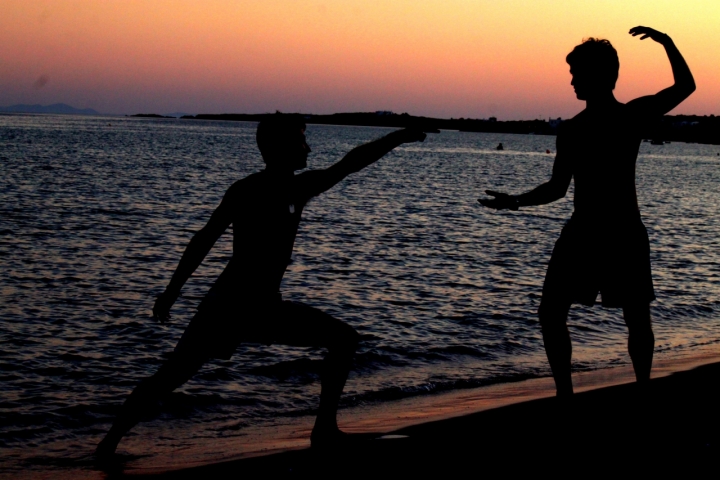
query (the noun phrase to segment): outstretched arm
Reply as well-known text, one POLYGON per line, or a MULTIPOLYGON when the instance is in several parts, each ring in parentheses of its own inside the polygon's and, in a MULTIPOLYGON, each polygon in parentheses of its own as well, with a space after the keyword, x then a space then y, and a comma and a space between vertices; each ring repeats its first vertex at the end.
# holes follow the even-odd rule
MULTIPOLYGON (((427 137, 422 130, 409 128, 392 132, 384 137, 357 147, 352 150, 341 160, 327 169, 310 171, 299 175, 306 195, 309 198, 318 195, 331 188, 350 174, 359 171, 375 162, 401 144, 422 141, 427 137)), ((437 134, 438 130, 426 130, 437 134)))
POLYGON ((519 195, 511 195, 486 189, 485 193, 495 198, 490 199, 479 199, 478 202, 487 207, 500 210, 505 209, 516 210, 520 207, 547 204, 563 198, 566 194, 572 177, 572 171, 570 158, 572 151, 567 144, 568 134, 561 131, 557 138, 557 153, 553 167, 552 176, 550 180, 527 192, 519 195))
POLYGON ((231 206, 234 189, 232 186, 224 197, 221 203, 213 213, 207 224, 193 236, 186 248, 166 290, 157 297, 153 310, 153 316, 162 322, 170 317, 169 312, 172 306, 179 296, 181 290, 185 283, 201 263, 218 239, 231 223, 231 206))
POLYGON ((527 192, 519 195, 511 195, 486 189, 485 193, 495 198, 490 199, 479 199, 478 202, 487 207, 500 210, 505 209, 516 210, 520 207, 525 206, 542 205, 551 203, 564 197, 569 186, 570 178, 560 178, 554 174, 550 180, 527 192))
POLYGON ((674 84, 654 95, 639 98, 629 103, 641 108, 650 114, 657 115, 664 115, 677 106, 696 90, 696 86, 692 74, 686 62, 670 37, 649 27, 638 26, 631 29, 629 33, 633 36, 641 35, 640 40, 649 38, 661 44, 665 49, 673 71, 674 84))

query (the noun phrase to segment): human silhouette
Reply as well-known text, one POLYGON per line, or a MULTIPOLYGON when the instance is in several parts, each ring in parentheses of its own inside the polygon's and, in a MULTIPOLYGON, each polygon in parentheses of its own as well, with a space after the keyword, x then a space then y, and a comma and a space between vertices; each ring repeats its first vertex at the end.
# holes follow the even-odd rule
POLYGON ((649 305, 655 298, 649 256, 649 240, 640 216, 635 187, 635 166, 640 143, 654 123, 688 97, 696 89, 693 77, 685 61, 669 36, 647 27, 637 26, 628 31, 631 35, 654 40, 664 47, 672 68, 674 84, 654 95, 641 97, 624 104, 616 100, 613 93, 619 70, 619 57, 609 41, 591 38, 576 47, 566 58, 577 98, 586 102, 586 108, 572 119, 560 125, 557 138, 557 152, 550 181, 520 195, 511 195, 487 190, 487 194, 495 198, 478 200, 489 208, 516 210, 521 207, 548 204, 565 196, 571 180, 575 180, 574 213, 563 229, 553 251, 546 275, 538 314, 545 347, 559 397, 573 394, 571 375, 571 342, 566 322, 571 303, 593 306, 600 291, 603 306, 622 308, 629 334, 628 347, 637 381, 641 383, 649 381, 654 345, 649 305))
POLYGON ((276 114, 259 123, 256 138, 266 169, 233 183, 206 225, 192 237, 165 291, 159 295, 153 308, 153 316, 161 321, 168 320, 170 310, 185 283, 229 225, 233 223, 233 256, 201 303, 171 356, 154 375, 140 382, 123 405, 109 432, 97 447, 96 454, 103 459, 114 453, 120 440, 153 406, 158 400, 186 382, 211 358, 229 359, 240 342, 325 347, 328 352, 323 362, 319 410, 311 435, 312 446, 335 445, 348 437, 338 429, 336 418, 338 404, 358 341, 358 334, 352 327, 311 306, 282 300, 279 287, 289 261, 303 210, 310 199, 328 190, 347 176, 370 165, 401 144, 425 140, 425 133, 416 129, 399 130, 353 149, 340 161, 326 169, 308 171, 295 175, 295 171, 306 168, 310 148, 306 142, 304 122, 300 116, 276 114))

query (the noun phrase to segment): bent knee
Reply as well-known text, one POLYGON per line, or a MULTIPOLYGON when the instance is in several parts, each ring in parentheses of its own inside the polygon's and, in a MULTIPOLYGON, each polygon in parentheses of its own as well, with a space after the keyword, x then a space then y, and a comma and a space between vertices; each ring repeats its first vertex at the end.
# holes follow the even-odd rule
POLYGON ((349 325, 343 323, 334 336, 333 340, 331 343, 330 348, 344 351, 354 353, 356 350, 360 340, 360 335, 354 328, 349 325))

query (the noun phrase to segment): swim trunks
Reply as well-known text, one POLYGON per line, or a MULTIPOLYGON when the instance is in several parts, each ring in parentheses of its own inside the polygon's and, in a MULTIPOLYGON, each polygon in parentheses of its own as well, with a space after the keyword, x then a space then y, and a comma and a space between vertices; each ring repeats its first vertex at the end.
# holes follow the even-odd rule
POLYGON ((575 215, 568 221, 554 247, 543 286, 542 303, 558 301, 594 305, 600 292, 603 307, 622 307, 629 304, 648 303, 656 299, 651 274, 649 239, 639 214, 628 218, 603 220, 598 218, 580 218, 575 215))

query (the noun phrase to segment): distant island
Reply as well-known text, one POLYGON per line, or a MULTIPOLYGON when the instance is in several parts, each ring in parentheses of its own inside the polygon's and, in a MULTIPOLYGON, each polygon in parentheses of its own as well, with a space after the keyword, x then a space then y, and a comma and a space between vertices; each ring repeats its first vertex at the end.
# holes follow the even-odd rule
POLYGON ((19 104, 5 107, 0 106, 0 112, 5 113, 13 113, 58 114, 92 115, 100 115, 100 113, 93 109, 78 109, 63 103, 55 104, 44 106, 38 104, 34 105, 19 104))
MULTIPOLYGON (((388 111, 378 111, 376 112, 342 113, 327 115, 301 114, 308 124, 360 126, 432 128, 470 132, 505 133, 526 134, 555 135, 559 126, 563 122, 562 118, 543 120, 509 121, 499 121, 494 117, 483 119, 458 118, 444 119, 410 115, 406 113, 398 114, 388 111)), ((706 116, 688 115, 666 115, 656 124, 651 140, 656 144, 671 141, 720 145, 720 118, 713 115, 706 116)), ((275 114, 213 114, 185 115, 183 119, 238 121, 260 121, 275 114)))
POLYGON ((133 115, 124 115, 127 117, 150 118, 176 118, 178 117, 156 114, 135 114, 133 115))

